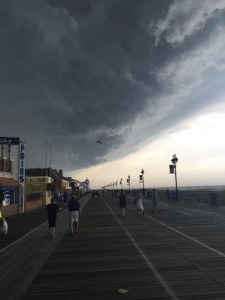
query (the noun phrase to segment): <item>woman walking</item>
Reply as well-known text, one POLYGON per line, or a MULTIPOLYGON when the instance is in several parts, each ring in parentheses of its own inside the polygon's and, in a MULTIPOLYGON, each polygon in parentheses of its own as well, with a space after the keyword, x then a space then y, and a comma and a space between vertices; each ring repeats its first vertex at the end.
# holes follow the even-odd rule
POLYGON ((51 202, 51 203, 46 206, 46 208, 48 212, 49 231, 49 237, 53 238, 57 237, 55 235, 55 229, 57 217, 57 213, 59 209, 59 207, 58 205, 54 203, 54 199, 52 197, 51 202))
POLYGON ((140 211, 143 216, 144 214, 144 208, 142 200, 142 194, 140 191, 139 195, 136 200, 137 214, 138 216, 139 214, 140 211))

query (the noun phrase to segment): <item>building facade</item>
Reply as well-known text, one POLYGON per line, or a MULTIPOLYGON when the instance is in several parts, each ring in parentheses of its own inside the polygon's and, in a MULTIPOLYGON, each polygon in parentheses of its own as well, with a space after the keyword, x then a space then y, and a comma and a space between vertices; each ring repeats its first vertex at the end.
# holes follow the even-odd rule
POLYGON ((25 143, 20 141, 20 139, 16 137, 0 137, 0 147, 1 151, 0 162, 0 199, 2 206, 1 210, 4 216, 9 216, 15 214, 19 212, 24 212, 24 201, 25 203, 24 194, 24 189, 25 157, 25 143))

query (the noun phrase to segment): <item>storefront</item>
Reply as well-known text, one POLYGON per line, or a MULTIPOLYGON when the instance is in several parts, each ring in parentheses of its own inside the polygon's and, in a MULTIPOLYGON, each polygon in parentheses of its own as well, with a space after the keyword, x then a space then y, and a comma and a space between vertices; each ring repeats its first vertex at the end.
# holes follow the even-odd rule
POLYGON ((17 213, 18 209, 18 197, 20 184, 15 180, 11 178, 0 177, 0 191, 2 202, 3 207, 2 210, 4 211, 4 215, 7 216, 17 213))
POLYGON ((1 196, 0 198, 3 204, 3 208, 9 211, 13 210, 15 214, 18 213, 23 213, 25 210, 25 157, 25 143, 21 141, 19 137, 0 137, 0 147, 1 151, 0 160, 0 188, 1 196))
POLYGON ((19 186, 20 186, 18 182, 11 178, 0 178, 0 193, 1 191, 4 195, 3 206, 5 206, 18 203, 18 197, 16 197, 17 195, 19 186))
POLYGON ((41 205, 46 205, 50 203, 51 201, 51 178, 47 176, 31 176, 33 177, 26 176, 26 204, 35 202, 40 201, 41 205))

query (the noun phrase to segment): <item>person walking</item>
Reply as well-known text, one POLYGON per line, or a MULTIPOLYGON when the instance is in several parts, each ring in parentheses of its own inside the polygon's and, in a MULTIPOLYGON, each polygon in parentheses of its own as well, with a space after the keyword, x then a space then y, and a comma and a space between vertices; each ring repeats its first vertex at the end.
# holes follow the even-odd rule
POLYGON ((141 191, 137 197, 136 202, 137 212, 137 214, 138 216, 140 211, 143 216, 144 214, 144 208, 142 200, 142 194, 141 191))
POLYGON ((156 189, 153 189, 152 198, 153 199, 152 202, 152 210, 153 208, 152 212, 153 214, 155 213, 155 209, 159 210, 158 211, 159 214, 160 212, 160 210, 158 202, 158 192, 157 194, 156 189))
POLYGON ((68 195, 66 191, 64 191, 63 196, 64 207, 65 206, 66 206, 68 199, 68 195))
POLYGON ((8 225, 5 219, 2 214, 1 207, 2 209, 2 202, 0 202, 0 233, 5 235, 6 233, 7 235, 8 229, 8 225))
POLYGON ((127 198, 125 193, 124 193, 122 189, 121 192, 119 202, 119 207, 120 207, 122 212, 122 216, 125 217, 125 211, 127 202, 127 198))
POLYGON ((70 220, 70 228, 72 236, 75 232, 78 232, 79 224, 79 218, 81 214, 80 204, 78 200, 76 198, 74 194, 68 204, 68 208, 70 220))
POLYGON ((48 216, 49 230, 49 237, 53 238, 57 237, 55 235, 55 229, 57 217, 57 213, 59 209, 59 207, 58 205, 54 203, 54 199, 52 197, 51 202, 51 203, 46 206, 46 208, 48 212, 48 216))

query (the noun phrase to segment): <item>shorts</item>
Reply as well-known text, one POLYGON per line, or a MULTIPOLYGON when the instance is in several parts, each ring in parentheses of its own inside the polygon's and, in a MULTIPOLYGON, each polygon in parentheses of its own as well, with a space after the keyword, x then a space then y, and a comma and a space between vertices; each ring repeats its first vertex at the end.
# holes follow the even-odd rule
POLYGON ((57 217, 55 216, 48 216, 49 227, 55 227, 56 223, 56 221, 57 217))
POLYGON ((79 218, 79 211, 72 211, 69 213, 71 222, 75 222, 74 221, 78 222, 79 218))

